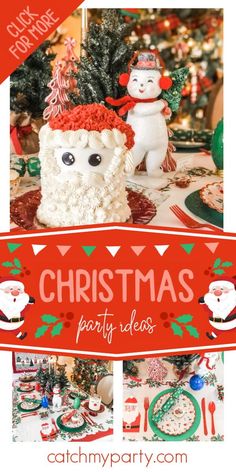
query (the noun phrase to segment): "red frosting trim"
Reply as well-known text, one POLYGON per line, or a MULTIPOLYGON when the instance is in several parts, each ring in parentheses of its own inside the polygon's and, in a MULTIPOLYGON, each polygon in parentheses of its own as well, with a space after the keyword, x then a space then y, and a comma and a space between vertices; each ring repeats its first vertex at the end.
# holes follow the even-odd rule
POLYGON ((122 133, 126 135, 127 140, 125 144, 128 149, 132 148, 134 144, 134 133, 131 127, 120 118, 117 115, 114 111, 107 109, 104 105, 93 103, 95 104, 84 105, 80 105, 70 110, 65 111, 56 117, 51 119, 49 122, 51 129, 64 131, 84 129, 88 131, 96 131, 100 132, 106 129, 111 130, 115 128, 119 130, 122 133))

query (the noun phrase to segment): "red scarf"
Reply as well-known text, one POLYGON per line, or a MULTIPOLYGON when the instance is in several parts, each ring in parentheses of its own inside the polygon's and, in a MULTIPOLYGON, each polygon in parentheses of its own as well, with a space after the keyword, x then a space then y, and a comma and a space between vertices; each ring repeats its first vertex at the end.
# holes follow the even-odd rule
POLYGON ((130 109, 134 108, 137 103, 151 103, 157 101, 157 98, 143 99, 136 98, 129 95, 127 95, 117 99, 115 99, 111 97, 108 97, 104 100, 108 103, 113 106, 119 106, 121 107, 118 112, 118 115, 121 116, 125 115, 130 109))

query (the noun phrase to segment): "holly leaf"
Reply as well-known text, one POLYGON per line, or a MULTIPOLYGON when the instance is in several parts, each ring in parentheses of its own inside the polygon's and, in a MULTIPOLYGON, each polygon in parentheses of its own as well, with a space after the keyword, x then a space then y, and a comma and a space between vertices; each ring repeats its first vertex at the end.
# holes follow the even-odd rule
POLYGON ((41 316, 42 321, 49 324, 56 323, 54 322, 58 321, 58 318, 50 314, 45 314, 41 316))
POLYGON ((5 267, 13 267, 13 263, 9 261, 6 261, 2 263, 2 266, 5 267))
POLYGON ((13 269, 9 271, 11 272, 10 273, 14 275, 17 275, 21 273, 21 269, 13 269))
POLYGON ((224 267, 230 267, 234 264, 233 263, 229 261, 226 261, 222 263, 221 266, 224 267))
POLYGON ((217 258, 214 263, 213 266, 213 268, 215 268, 219 267, 221 263, 221 259, 219 258, 217 258))
POLYGON ((21 268, 22 267, 21 264, 20 260, 18 258, 14 258, 14 264, 16 267, 21 268))
POLYGON ((177 323, 173 322, 171 323, 171 327, 173 331, 174 335, 176 335, 182 337, 183 335, 183 330, 177 323))
POLYGON ((224 269, 215 269, 213 272, 218 275, 221 275, 225 273, 224 269))
POLYGON ((184 324, 192 321, 193 317, 192 315, 188 314, 184 314, 180 316, 175 319, 180 323, 184 323, 184 324))
POLYGON ((40 326, 42 327, 37 328, 35 335, 36 338, 40 338, 41 337, 45 334, 49 327, 50 326, 44 325, 40 326))
POLYGON ((199 338, 199 333, 197 329, 193 326, 192 325, 189 325, 185 326, 185 327, 188 332, 189 332, 190 336, 194 337, 195 338, 199 338))
POLYGON ((51 334, 53 337, 57 335, 61 335, 60 334, 63 327, 63 323, 61 322, 59 322, 59 323, 55 325, 52 329, 51 334))

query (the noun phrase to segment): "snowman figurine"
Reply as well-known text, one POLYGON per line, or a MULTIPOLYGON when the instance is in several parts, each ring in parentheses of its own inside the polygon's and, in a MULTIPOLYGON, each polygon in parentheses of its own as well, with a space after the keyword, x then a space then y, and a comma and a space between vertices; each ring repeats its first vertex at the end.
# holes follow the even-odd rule
POLYGON ((59 385, 57 383, 53 388, 53 396, 52 403, 54 411, 60 411, 62 403, 62 399, 60 394, 61 390, 59 385))
MULTIPOLYGON (((122 116, 128 112, 127 118, 127 122, 132 128, 135 133, 135 143, 131 151, 133 157, 135 168, 146 158, 146 165, 147 175, 152 178, 155 188, 158 185, 157 178, 161 176, 163 171, 161 167, 167 153, 168 145, 168 131, 166 123, 166 118, 170 117, 171 112, 166 101, 162 99, 158 99, 163 90, 169 89, 172 85, 172 78, 161 76, 161 69, 159 61, 156 55, 152 52, 142 52, 137 57, 135 55, 128 67, 128 73, 122 74, 119 79, 120 84, 127 87, 128 95, 117 100, 109 97, 105 100, 110 104, 114 106, 120 106, 119 115, 122 116)), ((137 178, 133 179, 129 179, 138 182, 137 178)), ((163 179, 159 184, 163 184, 163 179)), ((151 178, 148 183, 151 184, 151 178)))

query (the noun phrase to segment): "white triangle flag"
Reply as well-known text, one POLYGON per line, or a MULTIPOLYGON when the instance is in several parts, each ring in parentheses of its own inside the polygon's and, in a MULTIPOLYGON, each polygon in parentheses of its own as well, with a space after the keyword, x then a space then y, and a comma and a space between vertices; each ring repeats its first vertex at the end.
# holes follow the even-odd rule
POLYGON ((35 255, 36 255, 42 251, 46 246, 47 245, 40 245, 32 244, 32 248, 35 255))
POLYGON ((155 247, 160 256, 164 256, 163 255, 166 251, 168 249, 169 245, 155 245, 155 247))
POLYGON ((112 256, 115 257, 121 246, 106 246, 107 249, 112 256))

